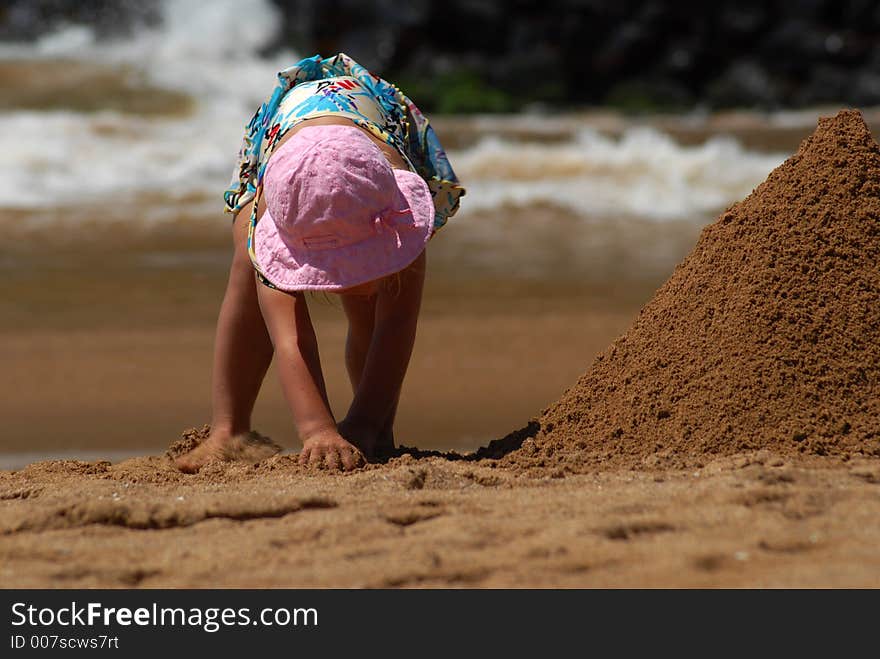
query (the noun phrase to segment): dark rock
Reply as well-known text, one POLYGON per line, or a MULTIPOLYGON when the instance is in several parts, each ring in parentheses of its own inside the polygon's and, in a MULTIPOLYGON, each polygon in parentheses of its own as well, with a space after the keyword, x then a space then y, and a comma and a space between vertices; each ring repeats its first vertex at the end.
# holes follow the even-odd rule
POLYGON ((764 68, 757 62, 753 60, 746 60, 734 63, 716 80, 708 85, 706 92, 706 99, 711 106, 720 108, 731 107, 744 107, 757 104, 766 108, 776 107, 781 101, 779 90, 764 68))
POLYGON ((124 36, 141 26, 159 24, 161 12, 157 0, 142 0, 138 2, 120 2, 116 0, 78 0, 74 3, 67 0, 8 0, 0 5, 0 40, 15 41, 30 41, 65 24, 76 23, 86 24, 93 28, 99 38, 105 37, 124 36))
POLYGON ((852 96, 853 88, 853 77, 851 73, 843 69, 823 64, 816 67, 812 72, 808 80, 795 95, 793 99, 796 105, 811 105, 828 104, 838 102, 845 102, 852 96))
POLYGON ((876 71, 863 71, 858 73, 855 77, 849 104, 855 107, 862 107, 880 105, 880 70, 876 71))
MULTIPOLYGON (((775 108, 823 103, 876 105, 880 70, 880 7, 875 0, 791 0, 772 4, 761 0, 718 0, 712 3, 674 3, 657 0, 544 0, 539 3, 522 0, 272 0, 280 10, 281 24, 275 43, 265 44, 265 54, 290 48, 305 56, 344 52, 391 81, 414 81, 426 112, 440 107, 500 111, 538 105, 560 108, 608 103, 635 110, 676 110, 694 106, 775 108)), ((81 23, 93 27, 98 38, 116 37, 162 20, 160 0, 8 0, 0 3, 0 40, 29 41, 66 23, 81 23)))

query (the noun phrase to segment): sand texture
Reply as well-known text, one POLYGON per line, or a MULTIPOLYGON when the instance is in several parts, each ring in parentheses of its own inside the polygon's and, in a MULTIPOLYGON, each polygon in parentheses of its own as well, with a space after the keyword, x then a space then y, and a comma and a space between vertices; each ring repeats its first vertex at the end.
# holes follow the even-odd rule
POLYGON ((875 460, 787 459, 763 451, 716 459, 693 471, 609 469, 561 478, 535 478, 483 462, 403 457, 344 476, 305 471, 288 455, 275 456, 259 464, 217 464, 194 476, 176 473, 167 457, 137 458, 115 464, 62 461, 38 463, 14 473, 0 471, 0 583, 4 587, 704 587, 880 587, 880 464, 875 460))

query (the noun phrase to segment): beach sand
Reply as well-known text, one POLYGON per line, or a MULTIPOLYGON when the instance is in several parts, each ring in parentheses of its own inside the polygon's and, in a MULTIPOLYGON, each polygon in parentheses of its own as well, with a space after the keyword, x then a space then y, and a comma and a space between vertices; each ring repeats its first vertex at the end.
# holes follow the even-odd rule
MULTIPOLYGON (((215 318, 225 283, 226 227, 218 223, 207 241, 177 235, 178 262, 151 268, 164 238, 120 236, 119 251, 107 247, 108 235, 95 247, 78 241, 72 250, 56 244, 48 254, 22 250, 2 281, 0 354, 7 377, 0 380, 0 416, 4 421, 0 479, 0 587, 205 586, 406 585, 411 577, 384 572, 407 563, 368 551, 362 559, 329 560, 317 573, 313 545, 301 544, 304 571, 278 578, 279 565, 249 539, 255 525, 265 529, 272 554, 286 564, 294 557, 276 532, 294 521, 299 499, 333 499, 333 508, 305 505, 317 526, 307 534, 330 538, 341 555, 362 552, 365 535, 349 533, 353 525, 369 536, 378 532, 374 522, 359 524, 367 509, 380 516, 399 508, 403 521, 386 523, 391 557, 414 556, 405 573, 413 575, 429 554, 399 542, 409 532, 406 510, 430 508, 430 501, 442 502, 443 515, 457 506, 458 493, 516 496, 512 499, 464 503, 465 512, 494 511, 502 523, 543 485, 485 487, 463 474, 487 471, 441 460, 425 460, 426 482, 423 490, 407 489, 423 468, 392 464, 346 476, 305 473, 285 454, 256 472, 236 464, 191 477, 176 473, 161 453, 186 428, 209 421, 211 353, 215 318), (148 509, 193 504, 193 510, 238 501, 250 512, 175 528, 134 530, 81 517, 82 526, 60 530, 28 526, 43 515, 57 515, 43 504, 63 507, 89 501, 115 501, 113 492, 148 509), (242 566, 244 571, 215 573, 195 559, 224 546, 209 562, 242 566), (204 532, 217 525, 248 536, 229 542, 204 532), (161 583, 149 563, 160 556, 168 559, 161 583), (64 456, 87 456, 91 463, 51 461, 64 456), (115 535, 130 551, 105 543, 106 534, 115 535), (117 483, 106 479, 106 468, 126 474, 117 483), (59 553, 47 550, 47 536, 58 537, 59 553), (265 504, 275 508, 263 519, 258 509, 265 504), (85 552, 75 559, 68 552, 76 545, 85 552), (242 552, 236 559, 226 552, 236 547, 242 552)), ((397 440, 420 448, 470 451, 526 423, 536 410, 557 397, 628 323, 658 282, 654 279, 585 286, 560 281, 496 280, 484 275, 462 279, 447 276, 455 245, 436 242, 419 332, 398 417, 397 440)), ((332 299, 316 298, 310 303, 318 330, 324 369, 335 410, 343 410, 350 397, 342 360, 345 325, 341 310, 332 299)), ((254 427, 292 452, 300 448, 273 369, 269 371, 254 416, 254 427)), ((482 523, 475 517, 460 529, 443 531, 461 539, 482 523)), ((466 582, 452 574, 432 580, 434 584, 462 585, 466 582)))
POLYGON ((603 470, 579 476, 534 479, 481 463, 404 457, 345 476, 307 472, 289 456, 277 456, 259 465, 215 465, 192 477, 176 472, 165 457, 136 458, 118 463, 61 461, 39 463, 15 473, 0 472, 0 582, 5 587, 341 587, 880 587, 880 527, 880 466, 876 462, 790 461, 762 451, 715 460, 696 470, 603 470))

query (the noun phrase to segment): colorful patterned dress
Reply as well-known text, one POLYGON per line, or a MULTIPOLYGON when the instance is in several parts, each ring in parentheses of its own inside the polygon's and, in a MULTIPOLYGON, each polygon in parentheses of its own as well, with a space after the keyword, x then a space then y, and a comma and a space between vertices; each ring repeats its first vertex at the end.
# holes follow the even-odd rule
POLYGON ((250 201, 254 200, 248 235, 248 251, 255 262, 253 239, 264 171, 270 155, 288 130, 302 121, 320 116, 344 116, 395 148, 411 170, 425 179, 431 192, 435 208, 434 231, 439 230, 458 209, 460 197, 465 193, 449 163, 445 153, 427 119, 413 102, 395 86, 370 72, 341 52, 328 60, 317 56, 307 58, 278 74, 279 84, 267 101, 263 103, 246 127, 237 167, 230 186, 224 193, 225 211, 235 214, 250 201))

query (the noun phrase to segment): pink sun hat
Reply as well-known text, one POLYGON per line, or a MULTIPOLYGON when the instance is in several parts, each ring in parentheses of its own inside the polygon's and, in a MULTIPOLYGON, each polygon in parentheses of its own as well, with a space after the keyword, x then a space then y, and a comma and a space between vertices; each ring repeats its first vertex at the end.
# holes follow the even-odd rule
POLYGON ((424 179, 412 172, 393 168, 377 145, 358 126, 326 125, 303 128, 280 147, 270 158, 263 176, 263 192, 267 208, 257 225, 254 236, 255 264, 270 283, 285 291, 346 289, 398 272, 414 261, 424 249, 432 231, 435 211, 432 197, 424 179))

